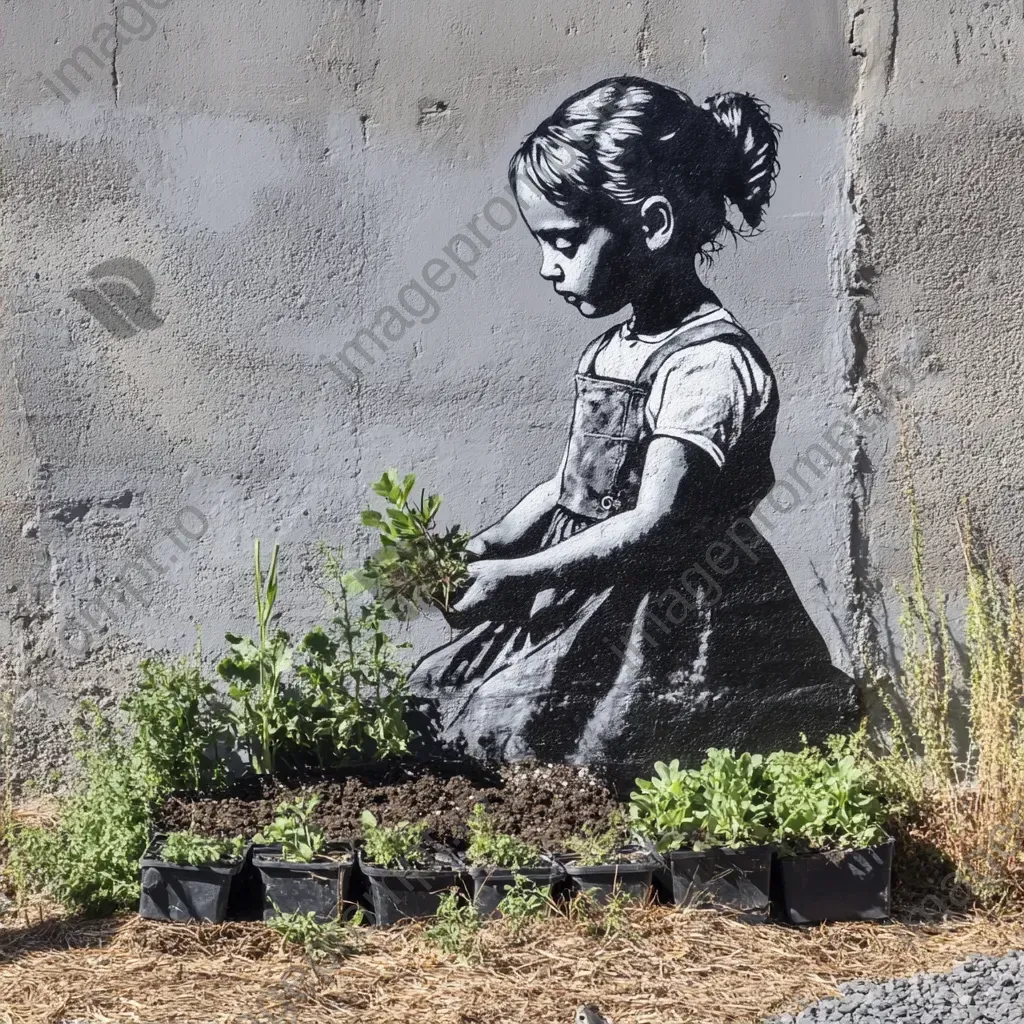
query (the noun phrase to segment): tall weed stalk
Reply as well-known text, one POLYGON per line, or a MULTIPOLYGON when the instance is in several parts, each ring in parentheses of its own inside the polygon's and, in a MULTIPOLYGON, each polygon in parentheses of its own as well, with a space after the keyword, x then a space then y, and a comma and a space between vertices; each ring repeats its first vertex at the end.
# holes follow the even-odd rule
POLYGON ((880 774, 908 824, 909 833, 953 866, 958 881, 969 886, 977 901, 987 906, 1024 901, 1024 617, 1019 586, 1012 573, 1000 567, 992 547, 979 548, 967 503, 961 507, 957 522, 965 568, 967 599, 963 658, 957 654, 946 619, 944 595, 938 591, 930 604, 924 570, 924 535, 912 483, 907 486, 911 515, 912 590, 901 591, 904 658, 891 692, 883 697, 892 719, 888 754, 879 759, 880 774), (954 724, 966 723, 968 740, 958 746, 954 724))

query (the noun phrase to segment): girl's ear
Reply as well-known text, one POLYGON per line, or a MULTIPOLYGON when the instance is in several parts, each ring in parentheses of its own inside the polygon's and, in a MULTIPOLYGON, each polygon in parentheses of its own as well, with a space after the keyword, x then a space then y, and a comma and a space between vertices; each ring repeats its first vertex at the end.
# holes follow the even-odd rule
POLYGON ((652 251, 663 248, 671 241, 674 231, 674 215, 671 203, 664 195, 655 195, 646 199, 640 208, 641 228, 646 245, 652 251))

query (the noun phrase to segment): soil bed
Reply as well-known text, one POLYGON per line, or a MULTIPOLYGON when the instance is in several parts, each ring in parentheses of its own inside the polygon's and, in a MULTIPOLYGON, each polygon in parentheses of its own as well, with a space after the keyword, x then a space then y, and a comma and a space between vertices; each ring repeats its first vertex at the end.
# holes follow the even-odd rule
POLYGON ((360 813, 368 808, 383 826, 426 820, 438 842, 462 846, 467 838, 465 823, 475 803, 486 802, 498 828, 551 851, 563 847, 566 839, 587 824, 602 824, 618 804, 610 787, 592 768, 524 762, 495 766, 472 762, 433 764, 399 761, 326 776, 312 773, 283 780, 243 779, 224 793, 208 797, 170 796, 157 816, 157 827, 164 831, 192 828, 203 833, 225 837, 241 834, 248 840, 271 820, 277 803, 314 792, 322 797, 312 820, 332 840, 353 840, 361 836, 360 813))

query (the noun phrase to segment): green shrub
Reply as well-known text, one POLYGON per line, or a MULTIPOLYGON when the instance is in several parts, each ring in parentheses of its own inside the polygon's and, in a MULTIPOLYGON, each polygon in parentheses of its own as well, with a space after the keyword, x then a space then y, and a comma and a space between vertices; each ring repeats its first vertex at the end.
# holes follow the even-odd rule
POLYGON ((151 804, 155 794, 153 780, 144 761, 122 732, 116 730, 95 706, 86 705, 87 721, 75 729, 76 754, 82 769, 71 793, 60 800, 58 825, 52 830, 15 825, 9 836, 11 872, 19 888, 45 892, 71 910, 91 914, 103 914, 135 905, 139 899, 138 863, 149 841, 151 804))
POLYGON ((372 813, 364 809, 361 816, 365 850, 370 863, 387 868, 413 868, 426 866, 431 860, 430 853, 424 848, 424 840, 427 827, 426 823, 416 823, 402 822, 392 827, 380 826, 372 813))
POLYGON ((551 886, 540 886, 532 880, 524 876, 516 874, 512 883, 497 906, 503 925, 514 937, 519 937, 528 926, 548 916, 554 907, 551 897, 551 886))
POLYGON ((319 802, 319 796, 315 795, 305 800, 298 800, 294 802, 283 802, 276 808, 274 821, 254 837, 254 842, 263 845, 280 844, 282 849, 282 859, 289 862, 308 863, 324 850, 324 833, 313 828, 310 819, 319 802))
POLYGON ((140 665, 141 680, 121 706, 134 733, 133 742, 156 788, 162 791, 181 790, 197 792, 206 786, 223 780, 223 768, 216 756, 218 745, 228 737, 228 710, 211 683, 203 678, 201 648, 198 644, 194 659, 182 658, 175 662, 146 659, 140 665))
POLYGON ((851 741, 843 737, 831 737, 827 752, 808 746, 797 752, 774 752, 765 760, 765 774, 770 786, 777 839, 786 847, 817 850, 859 848, 875 844, 884 838, 883 825, 886 813, 875 790, 872 770, 851 746, 851 741))
POLYGON ((537 847, 511 835, 498 832, 484 804, 477 803, 474 807, 468 822, 470 842, 467 852, 467 858, 471 864, 492 868, 521 869, 538 865, 541 853, 537 847))
POLYGON ((318 923, 315 911, 303 912, 281 912, 275 904, 275 915, 266 921, 266 925, 281 936, 282 942, 302 946, 309 957, 314 960, 343 956, 355 951, 352 928, 362 923, 362 912, 358 908, 349 925, 337 919, 318 923))
POLYGON ((593 823, 588 823, 565 841, 566 851, 575 855, 575 863, 583 867, 596 866, 612 862, 618 849, 627 843, 629 838, 628 829, 623 812, 616 810, 603 826, 593 823))
POLYGON ((179 831, 168 834, 159 852, 160 858, 169 863, 192 866, 205 866, 215 864, 221 861, 234 862, 241 858, 245 848, 244 838, 238 837, 228 840, 220 840, 188 831, 179 831))
POLYGON ((415 483, 415 475, 409 474, 400 483, 395 469, 388 469, 371 488, 386 500, 387 506, 384 513, 369 509, 362 511, 362 523, 378 531, 380 546, 354 577, 361 585, 373 588, 389 613, 401 618, 412 618, 423 606, 432 605, 446 611, 450 610, 453 595, 467 578, 466 548, 471 536, 456 526, 441 534, 436 529, 435 520, 442 503, 441 496, 421 494, 419 503, 410 502, 409 498, 415 483))
POLYGON ((326 593, 334 613, 327 628, 316 627, 308 631, 296 648, 285 630, 270 631, 270 621, 278 592, 277 561, 279 548, 275 545, 266 577, 262 574, 258 540, 255 547, 255 583, 258 630, 257 640, 227 634, 230 654, 219 663, 218 672, 228 682, 237 734, 256 772, 273 774, 281 764, 315 761, 323 767, 335 766, 353 759, 394 757, 407 752, 410 735, 407 718, 409 700, 406 673, 396 654, 403 645, 393 643, 384 625, 392 617, 379 600, 366 600, 357 606, 353 599, 358 589, 341 565, 341 554, 321 544, 325 559, 326 593))
POLYGON ((257 641, 231 633, 225 635, 231 653, 220 661, 216 670, 228 684, 228 691, 235 704, 232 714, 238 738, 246 747, 253 770, 259 773, 275 773, 281 751, 287 749, 292 718, 291 709, 282 688, 283 678, 292 665, 293 651, 289 635, 281 629, 271 631, 270 623, 278 591, 278 545, 274 545, 268 570, 265 579, 262 570, 259 539, 254 543, 254 574, 257 627, 257 641))
POLYGON ((681 770, 678 761, 656 763, 652 779, 636 779, 637 788, 631 795, 631 820, 636 833, 654 842, 660 852, 691 846, 696 849, 712 846, 738 847, 764 842, 772 833, 770 801, 765 789, 762 755, 746 753, 736 755, 728 750, 711 748, 699 769, 681 770))
POLYGON ((380 600, 367 600, 357 606, 354 599, 360 589, 343 569, 342 551, 320 545, 325 559, 326 595, 334 612, 327 631, 319 627, 309 631, 298 648, 303 660, 296 670, 302 687, 295 695, 296 741, 301 748, 314 753, 321 766, 340 763, 350 757, 392 758, 407 752, 410 735, 407 719, 409 700, 406 671, 397 654, 410 644, 394 644, 384 625, 391 617, 380 600))
POLYGON ((434 922, 424 932, 427 941, 443 952, 453 955, 467 956, 477 950, 481 922, 473 904, 466 901, 455 888, 442 896, 434 922))

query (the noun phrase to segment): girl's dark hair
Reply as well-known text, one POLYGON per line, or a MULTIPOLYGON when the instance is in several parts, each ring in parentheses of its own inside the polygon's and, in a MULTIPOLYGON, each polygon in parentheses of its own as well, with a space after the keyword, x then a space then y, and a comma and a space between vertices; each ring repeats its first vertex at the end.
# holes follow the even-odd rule
POLYGON ((640 204, 650 195, 663 194, 672 202, 674 214, 693 251, 705 255, 720 248, 719 237, 724 231, 734 235, 754 233, 760 226, 771 197, 778 168, 777 149, 780 129, 770 121, 768 107, 750 94, 726 93, 713 96, 698 106, 686 93, 637 77, 609 78, 570 97, 525 140, 510 162, 509 177, 514 189, 520 174, 553 204, 569 210, 586 210, 592 218, 594 202, 601 203, 612 217, 625 205, 640 204), (731 223, 725 201, 730 201, 742 216, 742 223, 731 223))

